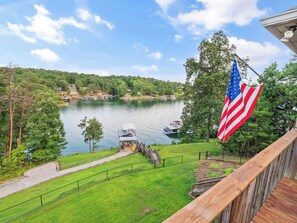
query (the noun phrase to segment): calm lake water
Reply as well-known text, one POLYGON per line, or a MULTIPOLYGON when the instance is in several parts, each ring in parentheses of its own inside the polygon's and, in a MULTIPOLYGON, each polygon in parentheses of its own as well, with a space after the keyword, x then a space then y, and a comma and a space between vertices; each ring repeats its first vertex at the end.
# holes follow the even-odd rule
POLYGON ((85 153, 89 152, 88 144, 84 143, 81 129, 77 126, 81 120, 86 116, 89 118, 95 117, 103 124, 104 137, 98 144, 100 149, 109 149, 112 147, 118 147, 118 130, 122 128, 122 123, 134 123, 137 129, 137 135, 139 140, 147 144, 151 144, 155 143, 160 144, 171 144, 172 141, 178 141, 178 138, 171 138, 163 134, 163 128, 174 120, 180 120, 180 118, 184 104, 181 100, 172 101, 150 100, 141 100, 125 101, 117 99, 102 101, 85 101, 81 100, 73 101, 67 106, 61 108, 61 118, 63 122, 66 133, 67 147, 61 154, 66 155, 76 153, 85 153))

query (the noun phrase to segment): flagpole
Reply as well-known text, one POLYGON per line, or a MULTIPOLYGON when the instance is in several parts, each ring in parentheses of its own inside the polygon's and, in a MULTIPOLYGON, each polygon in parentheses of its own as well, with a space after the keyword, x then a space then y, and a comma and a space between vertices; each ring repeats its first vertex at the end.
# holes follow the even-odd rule
POLYGON ((279 92, 272 86, 267 83, 263 77, 259 74, 251 67, 241 58, 235 53, 234 54, 235 58, 236 57, 242 62, 252 71, 262 80, 262 82, 266 84, 267 85, 279 95, 286 103, 290 104, 293 108, 294 111, 296 109, 296 105, 295 107, 291 102, 291 101, 288 100, 279 92))

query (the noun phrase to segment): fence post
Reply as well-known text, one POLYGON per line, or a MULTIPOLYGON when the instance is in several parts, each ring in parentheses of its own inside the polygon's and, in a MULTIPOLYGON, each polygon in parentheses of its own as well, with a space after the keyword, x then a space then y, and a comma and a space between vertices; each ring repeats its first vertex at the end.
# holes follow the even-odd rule
POLYGON ((133 163, 131 163, 131 172, 133 172, 133 163))
POLYGON ((240 165, 242 162, 242 154, 240 152, 240 165))
POLYGON ((206 151, 206 159, 208 159, 208 151, 206 151))
POLYGON ((163 167, 165 167, 165 157, 163 160, 163 167))
POLYGON ((77 182, 77 188, 79 192, 80 187, 79 183, 79 179, 77 182))
POLYGON ((43 200, 42 195, 40 195, 40 199, 41 207, 43 207, 43 200))
POLYGON ((181 157, 181 163, 183 163, 183 154, 181 157))
POLYGON ((224 161, 224 150, 222 153, 222 161, 224 161))
POLYGON ((156 162, 154 160, 153 162, 154 166, 153 164, 154 168, 156 168, 156 162))
POLYGON ((199 159, 200 161, 201 157, 201 152, 199 152, 198 160, 199 159))
POLYGON ((107 169, 106 174, 106 179, 109 179, 109 171, 107 169))

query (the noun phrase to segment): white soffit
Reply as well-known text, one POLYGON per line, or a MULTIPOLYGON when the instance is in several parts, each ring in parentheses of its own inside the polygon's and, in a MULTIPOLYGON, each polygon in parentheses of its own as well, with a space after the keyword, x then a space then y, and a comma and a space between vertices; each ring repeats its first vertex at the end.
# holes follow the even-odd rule
MULTIPOLYGON (((297 25, 297 7, 290 9, 280 14, 267 18, 260 20, 260 21, 264 27, 280 40, 282 38, 283 38, 284 34, 288 29, 290 26, 294 26, 297 25)), ((289 42, 285 43, 283 43, 287 46, 296 53, 297 53, 297 32, 296 30, 293 37, 289 39, 289 42)))

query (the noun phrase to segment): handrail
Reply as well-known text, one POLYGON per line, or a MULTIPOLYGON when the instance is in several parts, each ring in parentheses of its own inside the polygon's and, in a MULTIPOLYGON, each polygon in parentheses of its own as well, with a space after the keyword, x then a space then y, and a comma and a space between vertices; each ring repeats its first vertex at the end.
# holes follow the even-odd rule
POLYGON ((199 197, 184 207, 163 222, 174 222, 196 222, 203 223, 215 221, 218 222, 250 222, 255 214, 260 208, 277 184, 284 175, 289 175, 296 178, 297 160, 297 130, 292 130, 280 138, 243 165, 199 197))

